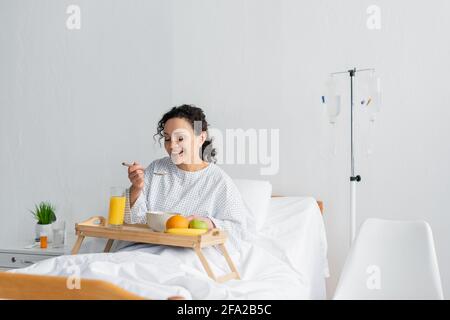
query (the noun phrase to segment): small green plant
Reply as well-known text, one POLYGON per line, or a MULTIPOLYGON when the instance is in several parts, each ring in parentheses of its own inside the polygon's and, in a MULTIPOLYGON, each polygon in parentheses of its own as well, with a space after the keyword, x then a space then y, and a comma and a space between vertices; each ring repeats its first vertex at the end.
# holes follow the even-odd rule
POLYGON ((55 221, 56 221, 55 209, 53 205, 48 202, 41 202, 40 204, 35 206, 35 210, 33 211, 30 210, 33 216, 37 221, 37 223, 43 225, 50 224, 55 221))

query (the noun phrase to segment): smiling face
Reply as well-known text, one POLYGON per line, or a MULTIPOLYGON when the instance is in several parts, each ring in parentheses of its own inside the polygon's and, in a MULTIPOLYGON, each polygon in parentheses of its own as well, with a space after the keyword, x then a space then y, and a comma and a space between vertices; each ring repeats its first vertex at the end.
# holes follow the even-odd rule
POLYGON ((202 131, 200 135, 195 135, 193 127, 186 119, 180 118, 172 118, 167 120, 164 126, 164 145, 167 152, 171 158, 174 164, 178 165, 183 164, 197 164, 202 163, 200 156, 200 151, 203 144, 206 139, 206 132, 202 131))

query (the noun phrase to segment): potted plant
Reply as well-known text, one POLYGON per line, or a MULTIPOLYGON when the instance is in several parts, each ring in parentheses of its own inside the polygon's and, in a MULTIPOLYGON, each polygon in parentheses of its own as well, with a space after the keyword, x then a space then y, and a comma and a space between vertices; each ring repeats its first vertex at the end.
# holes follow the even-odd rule
POLYGON ((47 202, 41 202, 40 204, 35 206, 35 210, 33 211, 30 210, 33 216, 37 220, 36 229, 35 227, 36 235, 36 239, 39 239, 41 232, 46 233, 48 242, 52 242, 52 223, 56 221, 55 208, 51 203, 47 202))

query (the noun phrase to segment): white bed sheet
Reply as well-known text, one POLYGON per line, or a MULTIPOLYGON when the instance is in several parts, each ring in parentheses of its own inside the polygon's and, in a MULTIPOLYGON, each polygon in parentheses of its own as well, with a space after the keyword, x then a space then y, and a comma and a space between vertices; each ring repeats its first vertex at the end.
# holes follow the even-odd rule
MULTIPOLYGON (((193 250, 189 249, 160 246, 138 245, 127 247, 113 253, 87 253, 74 256, 68 255, 45 260, 28 267, 11 271, 21 273, 47 275, 78 276, 82 278, 106 280, 141 296, 156 299, 164 299, 173 295, 181 295, 188 299, 326 299, 325 279, 328 275, 327 246, 324 224, 315 199, 308 197, 271 198, 269 214, 264 228, 257 234, 253 234, 250 241, 243 242, 240 251, 229 252, 240 270, 241 280, 231 280, 220 285, 208 277, 193 250)), ((216 275, 221 275, 229 271, 221 253, 216 248, 207 248, 203 250, 216 275)))

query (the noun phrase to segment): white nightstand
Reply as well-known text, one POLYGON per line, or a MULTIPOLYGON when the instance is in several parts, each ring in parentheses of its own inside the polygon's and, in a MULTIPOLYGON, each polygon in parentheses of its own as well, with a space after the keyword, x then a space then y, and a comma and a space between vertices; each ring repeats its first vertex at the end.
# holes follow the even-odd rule
POLYGON ((39 261, 58 256, 68 254, 70 254, 74 242, 74 238, 69 237, 64 247, 57 248, 53 248, 50 242, 47 249, 42 249, 38 246, 33 248, 24 248, 31 243, 24 242, 19 244, 0 245, 0 271, 5 271, 11 269, 21 268, 26 267, 39 261))

